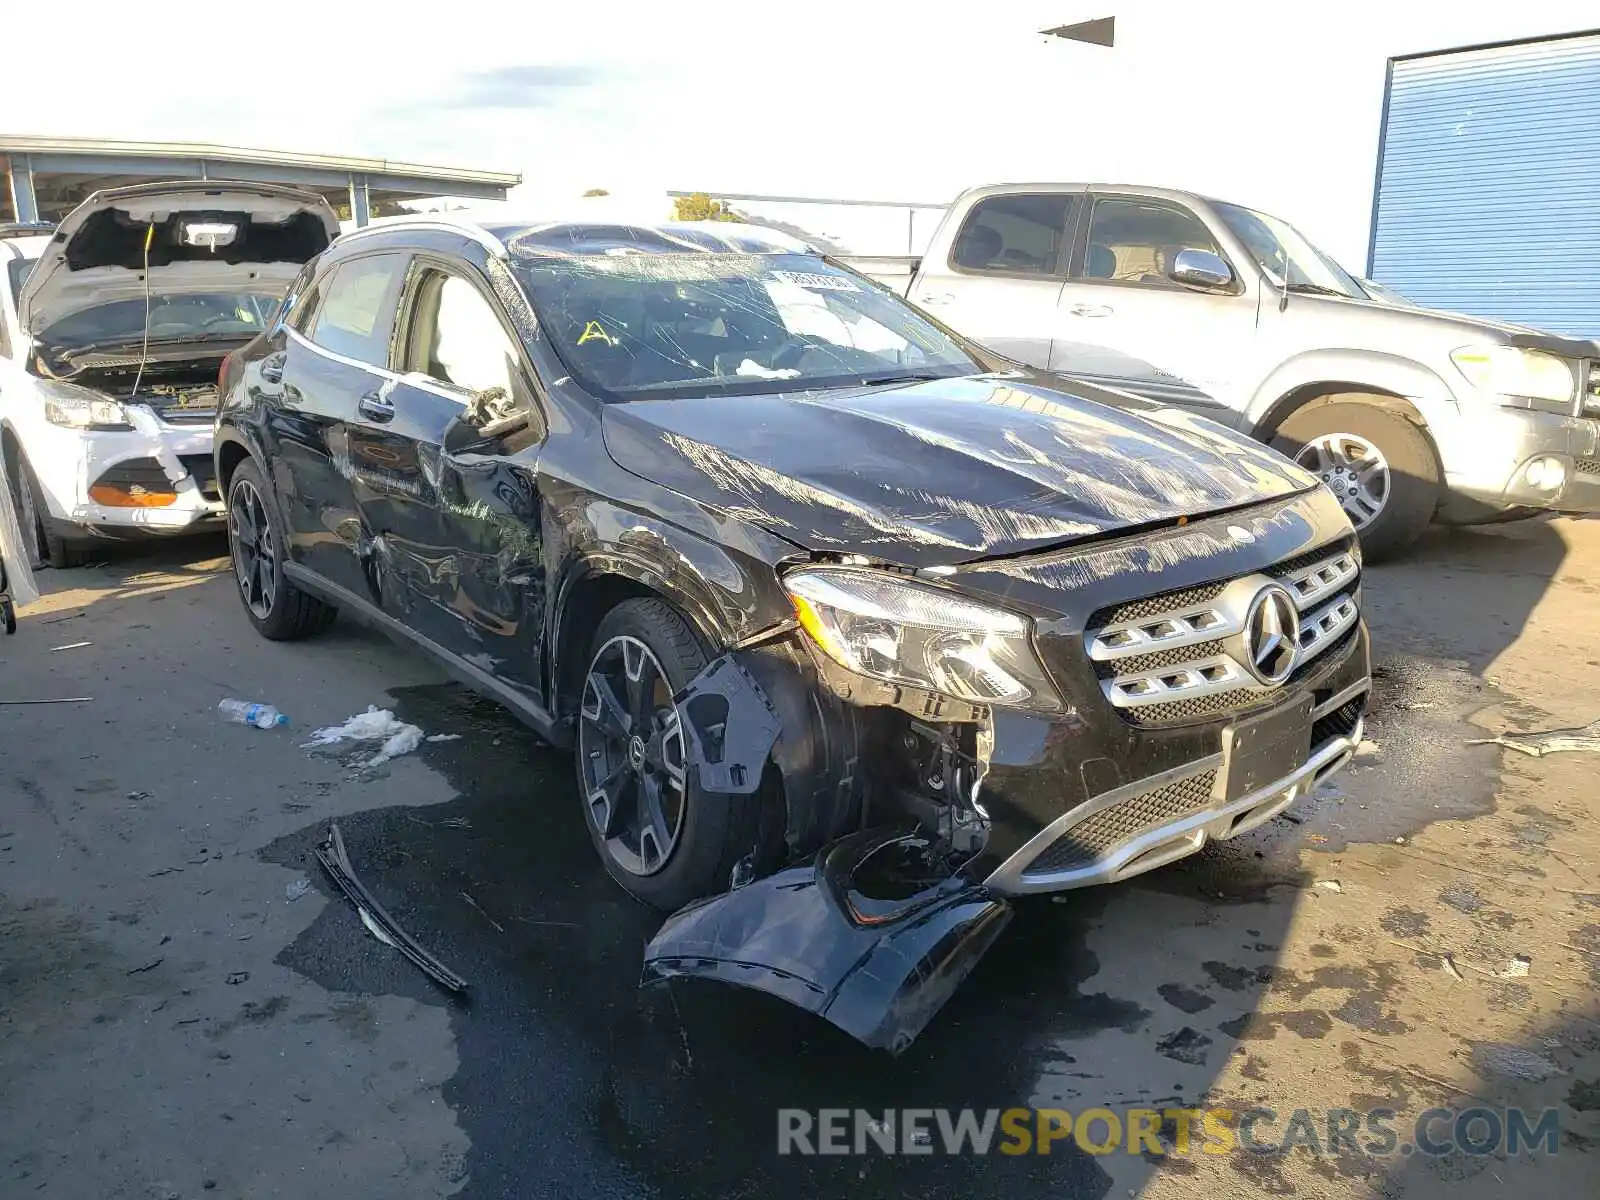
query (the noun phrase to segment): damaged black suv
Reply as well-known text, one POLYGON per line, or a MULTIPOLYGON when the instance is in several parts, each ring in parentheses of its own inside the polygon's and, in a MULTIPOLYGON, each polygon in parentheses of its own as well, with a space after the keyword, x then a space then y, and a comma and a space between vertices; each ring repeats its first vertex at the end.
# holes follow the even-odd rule
POLYGON ((646 952, 647 978, 702 975, 769 991, 819 1013, 872 1046, 904 1047, 1010 919, 1010 897, 1121 880, 1263 823, 1348 761, 1360 739, 1370 678, 1357 545, 1342 507, 1316 479, 1274 452, 1196 417, 1023 368, 957 337, 873 282, 774 232, 735 225, 459 224, 418 217, 346 235, 304 269, 269 331, 225 362, 215 450, 237 579, 249 620, 269 639, 311 635, 343 610, 416 644, 575 756, 580 807, 608 872, 638 898, 674 913, 646 952))

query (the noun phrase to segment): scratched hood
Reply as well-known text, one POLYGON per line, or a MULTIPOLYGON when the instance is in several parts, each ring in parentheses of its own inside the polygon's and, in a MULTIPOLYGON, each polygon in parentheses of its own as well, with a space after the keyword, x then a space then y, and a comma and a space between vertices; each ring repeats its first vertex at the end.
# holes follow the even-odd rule
POLYGON ((1165 408, 1139 412, 1093 400, 1010 378, 983 376, 870 389, 640 401, 607 405, 603 418, 605 445, 616 462, 630 472, 757 525, 809 549, 859 552, 912 568, 1020 553, 1133 526, 1262 501, 1314 486, 1317 480, 1274 451, 1202 419, 1165 408))

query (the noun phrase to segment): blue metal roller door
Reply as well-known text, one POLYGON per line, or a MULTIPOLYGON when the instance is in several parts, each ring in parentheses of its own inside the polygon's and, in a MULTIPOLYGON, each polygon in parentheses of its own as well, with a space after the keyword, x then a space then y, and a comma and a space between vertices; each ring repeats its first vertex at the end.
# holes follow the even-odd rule
POLYGON ((1387 91, 1367 274, 1421 304, 1586 337, 1600 337, 1600 33, 1393 60, 1387 91))

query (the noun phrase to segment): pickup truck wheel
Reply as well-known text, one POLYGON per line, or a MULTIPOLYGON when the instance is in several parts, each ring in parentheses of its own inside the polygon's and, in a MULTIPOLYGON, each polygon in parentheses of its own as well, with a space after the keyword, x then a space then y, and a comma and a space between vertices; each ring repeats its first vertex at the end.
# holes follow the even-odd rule
POLYGON ((1441 471, 1432 448, 1423 432, 1402 416, 1362 403, 1333 403, 1296 411, 1278 427, 1271 444, 1320 478, 1340 502, 1360 536, 1364 555, 1374 561, 1392 558, 1406 549, 1432 520, 1440 497, 1441 471))
POLYGON ((580 697, 576 753, 578 788, 591 838, 610 876, 636 898, 658 909, 674 910, 697 898, 727 890, 734 867, 755 846, 762 795, 727 795, 700 790, 687 760, 688 741, 672 698, 707 665, 707 656, 684 619, 662 600, 638 598, 624 601, 606 615, 595 634, 580 697))
POLYGON ((30 556, 30 567, 37 568, 47 565, 58 570, 81 566, 88 561, 88 549, 62 537, 50 528, 47 520, 48 510, 41 487, 29 462, 19 449, 11 465, 15 468, 11 473, 14 505, 18 522, 30 556))
POLYGON ((237 467, 229 483, 227 522, 230 553, 241 598, 251 624, 268 640, 297 640, 325 630, 337 615, 337 609, 294 586, 283 574, 285 542, 275 508, 267 498, 270 493, 255 462, 248 459, 237 467))

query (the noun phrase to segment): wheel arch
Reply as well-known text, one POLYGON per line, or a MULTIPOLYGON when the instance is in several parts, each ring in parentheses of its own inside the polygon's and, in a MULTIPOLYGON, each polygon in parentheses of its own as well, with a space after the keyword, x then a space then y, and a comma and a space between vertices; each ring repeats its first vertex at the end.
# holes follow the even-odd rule
POLYGON ((219 488, 225 503, 233 474, 245 459, 254 458, 264 465, 265 459, 249 436, 234 426, 222 426, 216 433, 213 453, 219 488))
POLYGON ((574 712, 589 642, 606 614, 625 600, 636 598, 658 599, 672 606, 685 620, 711 657, 733 640, 732 631, 703 598, 682 587, 674 586, 667 575, 643 558, 611 551, 582 556, 568 567, 556 594, 549 640, 550 713, 560 721, 574 712))
POLYGON ((1254 427, 1254 437, 1267 442, 1290 416, 1307 409, 1337 403, 1362 403, 1401 415, 1427 433, 1427 422, 1419 407, 1404 395, 1368 384, 1338 380, 1319 380, 1299 385, 1279 397, 1262 415, 1254 427))

